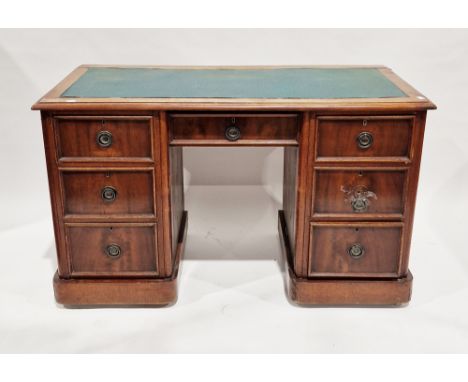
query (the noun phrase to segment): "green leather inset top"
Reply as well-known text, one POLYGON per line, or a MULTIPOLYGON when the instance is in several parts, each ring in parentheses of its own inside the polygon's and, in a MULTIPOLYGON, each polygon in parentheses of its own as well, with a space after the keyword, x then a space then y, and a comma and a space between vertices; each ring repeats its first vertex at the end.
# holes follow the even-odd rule
POLYGON ((326 99, 349 98, 381 98, 408 97, 376 68, 283 68, 261 69, 200 69, 124 68, 91 67, 61 95, 62 97, 85 98, 242 98, 275 99, 326 99))

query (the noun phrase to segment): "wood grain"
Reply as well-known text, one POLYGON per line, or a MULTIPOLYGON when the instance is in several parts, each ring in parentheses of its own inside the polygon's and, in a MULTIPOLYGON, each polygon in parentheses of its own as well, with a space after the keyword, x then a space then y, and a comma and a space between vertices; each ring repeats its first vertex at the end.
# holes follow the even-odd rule
POLYGON ((58 116, 54 118, 55 127, 58 140, 58 157, 62 160, 71 160, 112 159, 121 159, 142 158, 149 160, 153 160, 151 126, 152 116, 99 116, 58 116), (97 134, 104 131, 111 133, 112 137, 112 143, 110 147, 100 147, 97 142, 97 134))
POLYGON ((182 227, 181 223, 184 215, 184 194, 183 171, 183 155, 181 147, 171 147, 169 154, 170 165, 171 203, 171 216, 172 238, 172 254, 175 258, 180 227, 182 227))
POLYGON ((145 277, 158 275, 157 234, 155 224, 126 224, 117 223, 113 224, 66 224, 68 248, 71 260, 72 277, 145 277), (121 249, 121 254, 117 257, 108 256, 105 248, 110 245, 118 245, 121 249))
POLYGON ((57 252, 58 266, 58 275, 63 278, 70 278, 71 268, 68 253, 66 246, 63 222, 63 198, 62 187, 58 165, 56 136, 54 132, 53 119, 49 113, 41 112, 41 116, 43 132, 43 136, 48 177, 54 232, 55 243, 57 252))
POLYGON ((400 160, 409 162, 412 128, 414 121, 414 116, 351 116, 347 117, 322 117, 318 119, 317 125, 316 158, 323 161, 343 157, 350 159, 364 158, 370 160, 377 160, 381 159, 394 160, 400 160), (358 137, 360 133, 369 133, 373 138, 373 144, 368 148, 363 149, 358 146, 358 137))
POLYGON ((325 214, 331 217, 334 215, 345 215, 350 219, 363 219, 363 215, 368 219, 374 215, 381 219, 383 215, 390 215, 389 218, 402 217, 404 212, 404 194, 406 183, 407 172, 404 170, 396 170, 380 168, 340 169, 325 169, 318 167, 315 172, 315 181, 313 217, 321 217, 325 214), (354 212, 351 201, 352 191, 364 189, 375 194, 375 197, 368 197, 369 205, 367 209, 363 212, 354 212))
POLYGON ((402 223, 311 223, 310 232, 309 276, 344 277, 400 277, 406 274, 406 269, 400 272, 399 268, 401 249, 402 223), (364 252, 362 256, 354 259, 348 252, 350 247, 355 244, 362 246, 364 252))
POLYGON ((410 271, 405 277, 397 279, 329 279, 305 279, 296 276, 289 271, 287 283, 288 293, 291 301, 299 305, 312 306, 384 306, 388 305, 399 306, 407 304, 411 299, 413 278, 410 271))
POLYGON ((403 236, 403 253, 400 266, 401 269, 407 269, 409 260, 411 245, 412 234, 416 203, 416 200, 420 170, 426 119, 426 111, 417 115, 412 139, 413 143, 411 149, 411 155, 413 159, 413 165, 409 168, 407 187, 405 191, 405 214, 404 218, 405 224, 403 236))
POLYGON ((253 145, 257 144, 268 145, 282 144, 297 145, 298 123, 298 119, 296 114, 282 114, 274 115, 268 114, 246 115, 237 113, 227 114, 205 114, 195 115, 190 113, 188 114, 170 114, 169 117, 171 133, 171 145, 239 145, 246 144, 253 145), (225 136, 225 129, 230 126, 236 126, 240 131, 240 139, 234 142, 227 140, 225 136))
POLYGON ((70 170, 62 171, 62 177, 64 197, 64 214, 69 218, 73 215, 103 215, 110 219, 112 215, 134 215, 132 214, 155 216, 153 196, 153 172, 150 168, 143 171, 126 171, 111 169, 106 170, 101 168, 100 170, 88 171, 70 170), (117 197, 112 201, 104 201, 101 196, 102 190, 106 187, 111 187, 115 190, 117 197))
POLYGON ((162 111, 159 115, 159 132, 157 141, 159 142, 160 148, 160 177, 161 185, 159 194, 159 198, 161 202, 161 207, 160 220, 162 229, 163 245, 164 245, 163 249, 164 275, 170 275, 173 271, 176 260, 173 254, 173 235, 177 235, 177 233, 173 232, 172 221, 172 209, 171 200, 172 196, 171 183, 171 178, 169 136, 170 133, 167 121, 167 113, 162 111))
POLYGON ((291 246, 294 254, 297 245, 296 240, 297 199, 298 195, 297 183, 298 173, 298 159, 299 149, 295 147, 285 147, 284 150, 283 184, 283 207, 288 234, 291 241, 291 246))
POLYGON ((177 299, 177 279, 173 278, 144 278, 122 279, 92 279, 88 278, 74 279, 64 279, 59 277, 57 272, 54 277, 54 293, 57 303, 62 304, 66 306, 75 308, 119 306, 126 307, 151 306, 163 306, 173 304, 177 299))

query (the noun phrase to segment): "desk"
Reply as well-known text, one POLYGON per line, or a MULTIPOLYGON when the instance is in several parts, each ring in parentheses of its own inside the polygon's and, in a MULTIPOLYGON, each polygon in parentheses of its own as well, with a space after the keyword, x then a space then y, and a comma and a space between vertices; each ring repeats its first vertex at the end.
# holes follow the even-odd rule
POLYGON ((436 109, 434 104, 385 67, 222 67, 212 68, 80 66, 32 107, 41 113, 59 269, 54 277, 55 300, 67 306, 116 305, 166 305, 176 302, 179 264, 183 254, 188 218, 184 207, 182 146, 275 146, 284 147, 283 209, 278 212, 278 226, 287 270, 285 278, 290 299, 299 304, 404 304, 410 300, 412 281, 408 263, 419 170, 427 109, 436 109))

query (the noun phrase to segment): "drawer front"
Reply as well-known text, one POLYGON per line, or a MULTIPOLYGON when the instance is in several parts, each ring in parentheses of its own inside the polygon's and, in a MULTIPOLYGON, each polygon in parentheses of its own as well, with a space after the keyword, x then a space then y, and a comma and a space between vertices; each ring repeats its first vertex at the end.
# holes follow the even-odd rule
POLYGON ((240 114, 171 114, 170 118, 171 130, 172 134, 171 139, 171 144, 189 144, 193 145, 210 142, 212 144, 225 144, 248 143, 255 140, 257 144, 262 141, 266 144, 297 144, 298 124, 298 116, 295 114, 258 114, 254 115, 240 114))
POLYGON ((310 253, 309 276, 329 276, 352 277, 366 276, 371 277, 399 277, 399 264, 401 256, 401 249, 402 223, 396 223, 312 223, 310 227, 310 253))
POLYGON ((388 217, 400 218, 404 211, 404 199, 407 170, 392 170, 364 169, 328 170, 318 169, 315 173, 315 184, 313 208, 313 215, 317 217, 321 214, 332 215, 344 215, 348 218, 359 218, 386 215, 393 215, 388 217))
POLYGON ((153 191, 153 170, 145 171, 62 171, 62 177, 64 196, 64 209, 65 215, 101 215, 103 219, 110 215, 155 215, 153 191))
POLYGON ((129 225, 119 224, 111 225, 96 224, 92 225, 66 225, 67 243, 72 271, 71 276, 97 276, 110 277, 149 276, 158 274, 156 224, 139 224, 129 225))
POLYGON ((134 158, 150 160, 153 156, 152 151, 151 117, 56 117, 55 122, 56 133, 58 140, 58 157, 63 160, 98 159, 134 158))
POLYGON ((410 155, 411 139, 414 117, 320 117, 317 122, 317 141, 316 156, 318 160, 323 160, 340 157, 347 158, 355 158, 376 157, 381 158, 385 157, 405 160, 409 160, 410 155))

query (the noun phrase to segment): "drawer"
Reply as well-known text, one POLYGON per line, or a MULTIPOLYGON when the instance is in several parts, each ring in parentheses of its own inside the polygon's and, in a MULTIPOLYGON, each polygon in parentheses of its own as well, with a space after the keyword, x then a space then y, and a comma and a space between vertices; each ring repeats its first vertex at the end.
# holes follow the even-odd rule
POLYGON ((309 266, 309 276, 372 277, 400 277, 400 269, 402 227, 402 223, 311 223, 310 227, 309 266))
POLYGON ((154 276, 158 273, 156 224, 116 224, 112 225, 96 224, 91 225, 73 224, 66 224, 66 230, 68 251, 71 264, 71 276, 100 276, 107 277, 154 276))
POLYGON ((368 217, 401 218, 404 211, 404 198, 406 186, 407 170, 394 170, 362 168, 363 169, 316 169, 313 206, 313 216, 318 217, 325 215, 341 215, 347 218, 359 218, 368 217))
POLYGON ((142 171, 124 171, 118 170, 100 171, 62 171, 62 179, 64 195, 64 215, 92 215, 106 219, 109 215, 123 216, 131 216, 138 217, 142 215, 151 216, 155 215, 153 188, 153 171, 150 169, 142 171))
POLYGON ((119 158, 131 158, 143 160, 152 160, 152 135, 151 131, 152 117, 148 116, 122 117, 76 116, 55 117, 55 125, 57 140, 58 158, 62 160, 90 160, 94 159, 109 160, 115 160, 119 158))
POLYGON ((171 136, 171 144, 175 145, 179 144, 188 145, 219 144, 219 145, 260 143, 275 145, 297 145, 298 125, 298 114, 170 114, 171 136))
POLYGON ((410 116, 394 116, 392 117, 319 117, 317 121, 316 156, 317 160, 325 160, 339 157, 343 159, 362 158, 384 158, 409 161, 410 155, 411 139, 414 117, 410 116))

